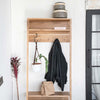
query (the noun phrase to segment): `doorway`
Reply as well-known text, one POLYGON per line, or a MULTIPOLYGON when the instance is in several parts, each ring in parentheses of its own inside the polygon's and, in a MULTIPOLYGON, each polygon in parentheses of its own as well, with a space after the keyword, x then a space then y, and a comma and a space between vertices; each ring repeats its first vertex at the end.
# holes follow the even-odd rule
POLYGON ((86 100, 100 100, 100 11, 99 9, 97 10, 87 10, 86 13, 86 100))

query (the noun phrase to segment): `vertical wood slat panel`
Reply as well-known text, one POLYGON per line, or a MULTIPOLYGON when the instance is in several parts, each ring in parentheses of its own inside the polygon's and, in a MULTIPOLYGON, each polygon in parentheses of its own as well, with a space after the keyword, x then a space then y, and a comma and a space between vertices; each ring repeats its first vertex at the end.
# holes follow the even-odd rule
MULTIPOLYGON (((70 37, 70 100, 72 100, 72 29, 70 29, 70 34, 71 32, 70 37)), ((72 27, 72 20, 70 20, 70 27, 72 27)))
POLYGON ((28 38, 29 31, 28 30, 29 24, 27 20, 27 57, 26 70, 26 74, 27 72, 26 77, 26 100, 28 100, 28 71, 29 59, 29 36, 28 38))

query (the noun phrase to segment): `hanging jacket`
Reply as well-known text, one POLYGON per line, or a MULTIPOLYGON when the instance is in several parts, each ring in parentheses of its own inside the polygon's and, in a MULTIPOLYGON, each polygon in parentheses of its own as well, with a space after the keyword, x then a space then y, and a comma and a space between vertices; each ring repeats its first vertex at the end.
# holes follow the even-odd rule
POLYGON ((48 81, 52 81, 54 84, 55 80, 57 82, 59 87, 61 87, 62 92, 64 89, 64 85, 66 84, 67 80, 67 63, 65 58, 62 52, 61 46, 59 41, 57 38, 54 42, 49 54, 49 58, 48 71, 45 76, 45 79, 48 81))

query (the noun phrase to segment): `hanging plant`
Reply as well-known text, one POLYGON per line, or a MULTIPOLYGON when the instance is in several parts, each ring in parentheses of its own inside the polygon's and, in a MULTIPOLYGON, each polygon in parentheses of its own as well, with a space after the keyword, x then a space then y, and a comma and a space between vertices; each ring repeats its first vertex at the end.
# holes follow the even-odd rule
POLYGON ((12 69, 14 76, 16 79, 17 92, 17 96, 18 100, 19 100, 19 96, 18 83, 18 71, 20 64, 20 58, 17 57, 13 57, 9 60, 11 60, 11 63, 10 61, 12 69))
POLYGON ((41 58, 44 58, 45 62, 46 70, 47 73, 48 69, 48 61, 46 57, 41 54, 40 55, 38 49, 37 45, 37 41, 35 40, 34 40, 36 45, 35 48, 34 61, 33 59, 32 67, 34 72, 39 72, 41 68, 41 58))
MULTIPOLYGON (((41 67, 40 64, 42 64, 37 61, 41 61, 42 58, 44 58, 45 62, 46 73, 48 70, 48 61, 46 57, 44 55, 40 54, 39 53, 38 57, 35 58, 35 63, 33 63, 34 67, 33 65, 35 71, 36 70, 40 71, 39 70, 39 68, 41 67), (36 64, 36 68, 35 66, 36 64)), ((38 71, 36 71, 36 72, 37 72, 38 71)))

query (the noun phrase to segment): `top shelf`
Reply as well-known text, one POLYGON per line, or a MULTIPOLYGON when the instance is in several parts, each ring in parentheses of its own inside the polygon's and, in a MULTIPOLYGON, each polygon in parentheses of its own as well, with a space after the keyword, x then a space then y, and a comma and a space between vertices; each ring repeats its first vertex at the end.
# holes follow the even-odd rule
POLYGON ((28 34, 29 42, 34 42, 34 38, 36 37, 36 33, 38 34, 38 38, 37 36, 38 42, 51 42, 55 41, 53 40, 57 38, 61 41, 59 42, 70 42, 71 38, 71 19, 65 18, 28 18, 27 24, 27 28, 28 34), (57 30, 54 28, 57 28, 61 30, 57 30), (61 29, 63 28, 66 30, 61 29))
POLYGON ((70 21, 70 19, 68 18, 28 18, 28 21, 33 21, 38 20, 38 21, 42 20, 44 21, 48 20, 46 21, 70 21))
POLYGON ((50 29, 54 29, 56 27, 65 27, 66 29, 66 30, 71 28, 71 23, 70 19, 64 18, 65 19, 61 18, 28 18, 28 22, 27 26, 28 24, 28 29, 37 30, 38 30, 38 29, 42 31, 44 28, 47 32, 47 30, 53 31, 55 31, 50 29))

